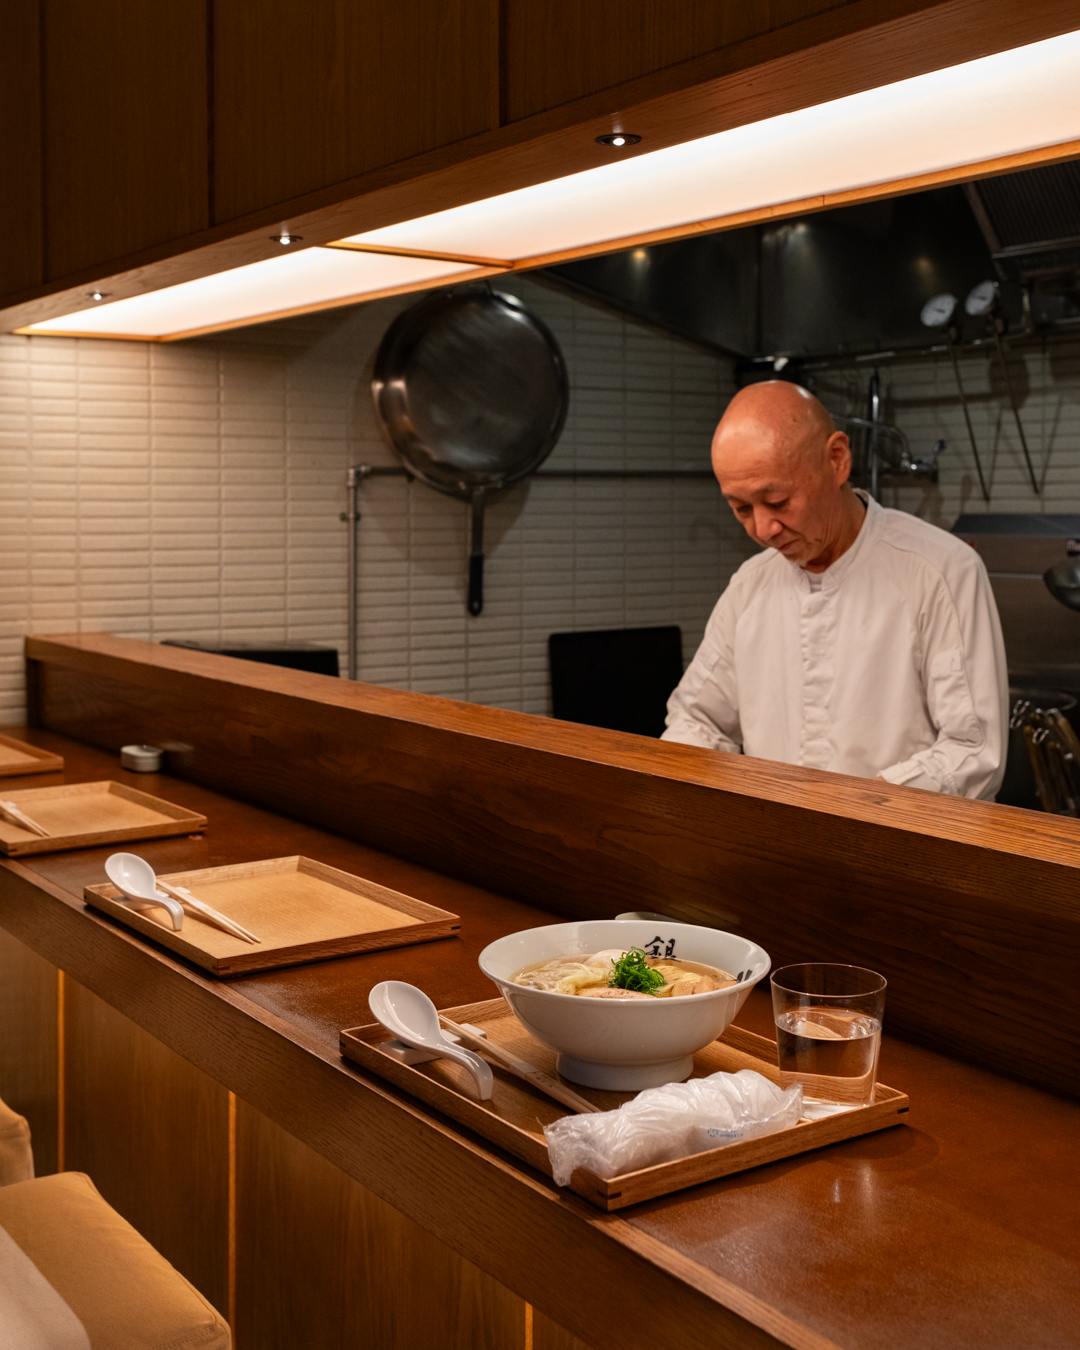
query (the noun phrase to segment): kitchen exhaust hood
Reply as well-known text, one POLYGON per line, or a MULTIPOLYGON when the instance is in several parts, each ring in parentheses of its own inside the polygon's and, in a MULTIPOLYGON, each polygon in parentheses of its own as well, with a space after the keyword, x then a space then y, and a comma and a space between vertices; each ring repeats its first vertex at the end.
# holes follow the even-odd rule
POLYGON ((582 256, 734 227, 749 215, 790 216, 840 203, 846 195, 884 197, 917 176, 945 175, 1007 157, 1054 149, 1080 140, 1080 102, 1075 98, 1076 72, 1080 65, 1080 32, 1074 32, 655 151, 621 156, 596 168, 390 226, 173 286, 138 295, 90 298, 74 312, 17 330, 29 334, 145 338, 164 341, 501 271, 531 269, 582 256))

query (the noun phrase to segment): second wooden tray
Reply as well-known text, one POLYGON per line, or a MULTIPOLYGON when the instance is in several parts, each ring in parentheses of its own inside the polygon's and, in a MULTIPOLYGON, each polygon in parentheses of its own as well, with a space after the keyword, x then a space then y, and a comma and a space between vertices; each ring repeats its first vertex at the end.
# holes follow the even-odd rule
MULTIPOLYGON (((478 1101, 469 1072, 444 1059, 410 1066, 379 1049, 389 1038, 383 1026, 373 1024, 340 1032, 341 1054, 391 1082, 542 1171, 552 1174, 543 1127, 572 1112, 493 1063, 495 1081, 491 1100, 478 1101)), ((612 1210, 907 1121, 908 1096, 878 1082, 875 1103, 816 1121, 803 1120, 786 1130, 606 1179, 582 1168, 574 1172, 571 1189, 605 1210, 612 1210)), ((452 1021, 474 1025, 519 1057, 557 1078, 556 1055, 528 1034, 502 999, 442 1010, 452 1021)), ((693 1078, 750 1068, 780 1085, 773 1041, 733 1026, 720 1038, 695 1055, 693 1078)), ((613 1110, 637 1094, 609 1092, 566 1083, 603 1110, 613 1110)))
POLYGON ((63 771, 65 762, 62 757, 16 738, 0 733, 0 778, 20 775, 63 771))
POLYGON ((115 781, 95 782, 10 791, 0 785, 0 799, 9 800, 50 833, 45 838, 0 817, 0 852, 14 856, 42 853, 186 834, 202 830, 208 824, 205 816, 115 781))
POLYGON ((124 904, 112 884, 86 886, 85 901, 218 976, 235 975, 452 936, 460 930, 460 917, 383 886, 304 857, 295 856, 165 875, 163 881, 190 889, 191 893, 257 935, 261 942, 254 946, 188 914, 179 933, 171 930, 165 910, 135 911, 124 904))

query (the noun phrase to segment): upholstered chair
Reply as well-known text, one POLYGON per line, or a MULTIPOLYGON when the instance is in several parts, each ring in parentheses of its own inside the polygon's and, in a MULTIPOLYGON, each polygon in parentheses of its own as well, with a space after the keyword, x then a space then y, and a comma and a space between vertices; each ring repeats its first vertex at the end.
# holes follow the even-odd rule
POLYGON ((230 1350, 230 1328, 203 1296, 102 1199, 88 1176, 70 1171, 35 1179, 27 1122, 0 1101, 0 1346, 31 1350, 230 1350))

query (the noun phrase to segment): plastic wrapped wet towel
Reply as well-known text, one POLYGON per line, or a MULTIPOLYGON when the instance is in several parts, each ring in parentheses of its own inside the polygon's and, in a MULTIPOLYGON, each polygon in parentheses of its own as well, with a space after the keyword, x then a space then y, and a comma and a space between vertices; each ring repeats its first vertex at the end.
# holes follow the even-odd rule
POLYGON ((566 1186, 576 1168, 586 1168, 604 1179, 771 1133, 796 1125, 802 1113, 802 1087, 781 1089, 753 1070, 739 1070, 645 1090, 614 1111, 567 1116, 544 1128, 556 1184, 566 1186))

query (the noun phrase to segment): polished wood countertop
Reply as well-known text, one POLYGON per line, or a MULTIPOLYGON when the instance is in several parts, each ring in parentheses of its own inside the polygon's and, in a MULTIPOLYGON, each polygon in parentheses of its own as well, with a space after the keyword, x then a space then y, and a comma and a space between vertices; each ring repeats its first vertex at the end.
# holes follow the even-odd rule
MULTIPOLYGON (((85 907, 82 886, 102 880, 106 848, 0 862, 0 926, 580 1337, 601 1348, 626 1346, 626 1328, 674 1327, 684 1347, 785 1345, 813 1350, 991 1350, 1076 1345, 1080 1323, 1080 1228, 1076 1220, 1075 1158, 1080 1140, 1080 1105, 889 1036, 883 1042, 881 1078, 911 1094, 912 1123, 607 1215, 347 1062, 337 1055, 338 1030, 367 1020, 366 991, 383 978, 413 980, 443 1006, 489 997, 492 989, 476 967, 477 952, 494 937, 562 916, 499 895, 173 777, 127 774, 116 757, 49 732, 14 732, 66 756, 66 772, 21 781, 21 788, 113 777, 207 814, 206 834, 138 845, 159 872, 302 853, 455 911, 464 920, 461 937, 222 981, 215 980, 85 907)), ((738 1021, 769 1034, 769 1004, 762 993, 751 999, 738 1021)))

